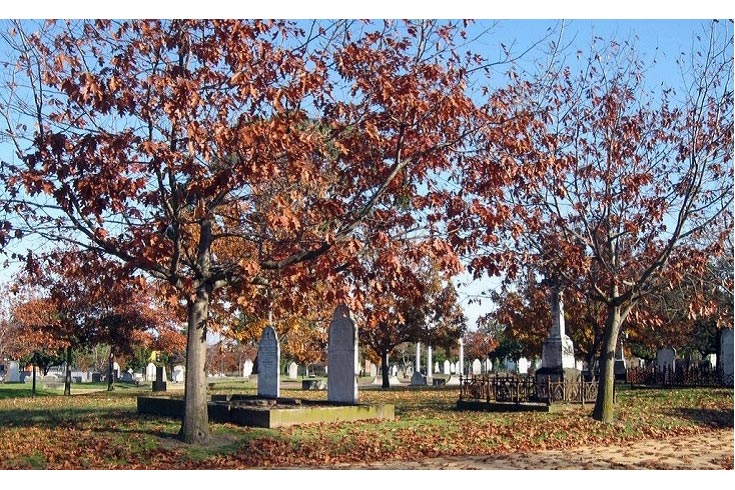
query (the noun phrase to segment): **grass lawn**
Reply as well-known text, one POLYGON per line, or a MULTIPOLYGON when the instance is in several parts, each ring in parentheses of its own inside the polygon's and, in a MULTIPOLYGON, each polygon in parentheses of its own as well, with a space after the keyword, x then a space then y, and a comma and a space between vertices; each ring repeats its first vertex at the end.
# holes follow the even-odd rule
MULTIPOLYGON (((367 403, 390 403, 396 406, 396 420, 324 424, 276 429, 247 428, 226 424, 211 424, 213 439, 206 447, 187 446, 175 439, 181 423, 177 420, 136 415, 136 395, 150 395, 150 387, 117 384, 114 392, 103 391, 107 384, 101 383, 83 390, 73 385, 71 398, 62 396, 60 390, 41 390, 32 398, 28 385, 0 383, 0 469, 205 469, 329 465, 334 462, 410 459, 449 455, 505 453, 530 450, 571 448, 583 445, 600 445, 645 439, 657 439, 677 435, 693 435, 711 430, 733 427, 733 389, 623 390, 618 391, 617 420, 612 424, 601 424, 590 419, 591 406, 553 414, 460 412, 455 409, 458 390, 360 389, 360 401, 367 403)), ((228 381, 211 385, 213 393, 256 393, 252 384, 228 381)), ((326 392, 282 389, 282 396, 326 400, 326 392)))

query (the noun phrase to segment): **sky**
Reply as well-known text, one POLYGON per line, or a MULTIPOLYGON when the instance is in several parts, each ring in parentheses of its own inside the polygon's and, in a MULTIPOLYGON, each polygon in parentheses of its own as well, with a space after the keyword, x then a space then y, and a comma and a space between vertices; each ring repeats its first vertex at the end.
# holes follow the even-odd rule
MULTIPOLYGON (((727 16, 727 11, 719 12, 710 1, 697 2, 697 10, 690 5, 677 18, 677 7, 667 8, 668 19, 630 19, 629 11, 641 17, 659 12, 645 12, 632 2, 617 2, 615 10, 570 9, 566 2, 554 3, 555 9, 550 9, 547 2, 524 2, 511 8, 469 6, 465 1, 451 2, 451 8, 444 2, 423 2, 421 8, 405 11, 387 2, 380 0, 358 8, 337 3, 335 8, 325 8, 326 2, 273 2, 266 5, 250 5, 233 8, 231 4, 217 0, 194 5, 186 2, 142 2, 135 0, 124 2, 127 8, 109 4, 101 6, 99 2, 75 1, 60 3, 43 0, 28 6, 11 4, 10 9, 4 9, 3 15, 17 18, 67 16, 119 17, 132 14, 137 17, 200 17, 205 16, 228 17, 283 17, 296 18, 319 17, 400 17, 404 14, 427 17, 469 17, 478 19, 472 28, 479 31, 492 24, 490 17, 497 13, 499 20, 483 43, 491 60, 494 53, 500 53, 499 43, 512 46, 515 53, 521 53, 543 38, 548 29, 563 26, 561 45, 571 44, 570 52, 588 47, 594 36, 622 41, 636 39, 640 54, 649 59, 655 55, 657 62, 647 75, 648 84, 676 84, 678 75, 675 59, 683 52, 689 51, 694 33, 707 23, 701 18, 727 16), (564 16, 569 20, 562 21, 552 18, 564 16), (523 18, 532 14, 536 19, 523 18)), ((463 287, 461 291, 470 328, 474 330, 476 318, 493 308, 487 301, 480 305, 467 303, 469 299, 499 286, 498 280, 481 280, 463 287)), ((0 142, 0 158, 8 158, 10 148, 0 142)), ((0 269, 0 282, 7 280, 10 271, 0 269)), ((465 276, 459 279, 465 283, 470 279, 465 276)))

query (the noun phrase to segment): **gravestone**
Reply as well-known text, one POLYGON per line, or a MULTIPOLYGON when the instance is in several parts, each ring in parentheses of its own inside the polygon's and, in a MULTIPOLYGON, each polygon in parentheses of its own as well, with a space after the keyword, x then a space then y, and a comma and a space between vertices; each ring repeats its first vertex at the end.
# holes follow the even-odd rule
POLYGON ((10 361, 8 369, 8 382, 20 382, 20 375, 19 366, 18 362, 14 361, 10 361))
POLYGON ((174 366, 172 374, 172 381, 175 383, 183 383, 185 380, 185 366, 181 365, 176 365, 178 366, 174 366))
POLYGON ((276 331, 272 326, 266 326, 262 334, 258 350, 258 397, 277 398, 280 396, 280 348, 276 331))
POLYGON ((102 374, 97 372, 93 373, 92 374, 92 381, 93 383, 97 383, 101 382, 102 378, 102 374))
POLYGON ((656 369, 659 371, 665 371, 663 370, 674 372, 675 370, 675 365, 676 353, 675 349, 671 348, 665 348, 657 351, 656 362, 656 369))
POLYGON ((427 377, 423 374, 417 371, 412 374, 410 385, 413 386, 425 386, 428 384, 427 377))
POLYGON ((549 336, 544 341, 542 348, 541 368, 535 372, 536 386, 542 386, 549 382, 571 381, 576 382, 581 378, 581 371, 577 369, 572 340, 565 334, 565 322, 562 295, 562 288, 557 285, 552 285, 550 295, 550 306, 552 322, 549 336))
POLYGON ((410 378, 413 376, 414 372, 414 371, 413 367, 409 365, 405 370, 405 376, 406 378, 410 378))
POLYGON ((434 372, 438 374, 439 373, 441 372, 440 367, 440 365, 438 361, 434 363, 434 372))
POLYGON ((627 370, 626 361, 624 357, 622 342, 622 337, 618 343, 615 353, 614 362, 614 376, 616 380, 626 381, 627 376, 627 370))
MULTIPOLYGON (((133 381, 133 379, 132 372, 128 371, 124 371, 126 372, 123 372, 121 377, 121 381, 124 382, 132 383, 133 381)), ((80 377, 80 381, 81 383, 81 379, 80 377)))
POLYGON ((152 389, 153 392, 163 392, 167 391, 167 386, 165 371, 165 367, 161 366, 156 366, 156 378, 153 382, 152 389))
POLYGON ((443 368, 442 373, 445 374, 450 374, 450 364, 449 360, 445 360, 443 364, 443 368))
POLYGON ((357 368, 358 344, 357 329, 348 308, 344 305, 339 305, 335 310, 329 327, 328 338, 328 380, 327 385, 328 401, 357 404, 358 398, 357 380, 355 372, 357 368))
POLYGON ((298 377, 298 366, 295 362, 291 362, 288 366, 288 375, 290 379, 297 379, 298 377))
POLYGON ((485 360, 484 367, 485 373, 490 373, 492 370, 492 363, 490 359, 488 358, 486 359, 485 360))
POLYGON ((397 365, 393 365, 391 369, 391 375, 395 377, 399 376, 398 375, 398 369, 397 365))
POLYGON ((113 378, 116 382, 119 379, 121 371, 119 364, 116 362, 114 362, 113 365, 113 378))
POLYGON ((148 381, 155 381, 156 377, 156 368, 155 364, 151 363, 150 363, 146 366, 145 375, 145 380, 148 381))
POLYGON ((457 363, 450 363, 450 373, 452 374, 456 374, 457 372, 457 363))
POLYGON ((708 369, 712 369, 716 367, 717 363, 717 358, 716 354, 710 354, 706 356, 704 360, 707 362, 707 367, 708 369))
POLYGON ((516 372, 517 368, 517 364, 511 359, 507 357, 506 357, 504 361, 505 363, 507 373, 508 372, 516 372))
POLYGON ((243 377, 248 379, 251 374, 252 376, 253 366, 253 361, 249 359, 246 359, 243 364, 243 377))
POLYGON ((722 373, 723 380, 723 384, 729 386, 733 386, 733 329, 726 329, 721 332, 719 359, 720 368, 722 373))
POLYGON ((369 376, 374 377, 378 376, 377 375, 377 366, 373 363, 371 361, 369 368, 369 376))
POLYGON ((529 365, 529 361, 524 357, 520 357, 517 364, 518 372, 520 374, 526 374, 528 373, 529 365))
POLYGON ((472 373, 473 375, 477 375, 481 374, 482 369, 482 365, 480 360, 478 359, 474 359, 472 363, 472 373))

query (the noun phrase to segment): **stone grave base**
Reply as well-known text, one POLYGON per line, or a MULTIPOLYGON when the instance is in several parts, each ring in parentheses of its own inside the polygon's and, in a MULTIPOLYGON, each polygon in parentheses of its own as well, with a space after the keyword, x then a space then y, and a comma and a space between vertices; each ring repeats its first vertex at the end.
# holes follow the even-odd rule
MULTIPOLYGON (((261 398, 251 395, 213 395, 208 405, 209 422, 232 423, 238 425, 268 428, 273 428, 313 423, 381 419, 394 420, 394 405, 343 404, 325 401, 318 401, 282 398, 261 398)), ((182 418, 184 410, 184 400, 180 398, 164 397, 137 397, 137 413, 182 418)))

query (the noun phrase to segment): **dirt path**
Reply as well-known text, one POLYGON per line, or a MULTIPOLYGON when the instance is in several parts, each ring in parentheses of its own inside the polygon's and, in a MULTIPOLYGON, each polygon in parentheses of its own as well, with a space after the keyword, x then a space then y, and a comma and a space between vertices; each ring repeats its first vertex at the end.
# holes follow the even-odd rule
POLYGON ((453 456, 441 458, 434 458, 413 462, 405 461, 334 465, 330 469, 377 469, 381 470, 436 469, 464 470, 471 469, 488 470, 492 469, 547 470, 558 469, 589 470, 620 469, 647 469, 651 470, 680 469, 684 470, 719 469, 733 469, 734 442, 733 429, 708 432, 702 435, 662 440, 650 440, 634 442, 625 446, 617 446, 577 448, 568 451, 550 450, 528 453, 516 453, 488 455, 453 456))

